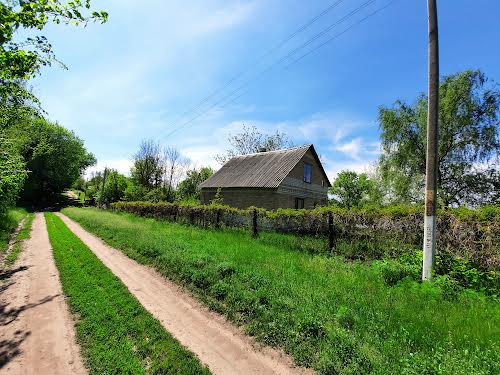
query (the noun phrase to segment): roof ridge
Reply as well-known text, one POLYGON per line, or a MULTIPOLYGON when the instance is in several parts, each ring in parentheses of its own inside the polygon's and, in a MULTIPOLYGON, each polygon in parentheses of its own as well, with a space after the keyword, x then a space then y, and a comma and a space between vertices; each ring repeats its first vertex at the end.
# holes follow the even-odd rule
POLYGON ((249 156, 266 154, 271 153, 284 152, 296 150, 302 148, 309 148, 314 144, 305 144, 301 146, 296 146, 284 149, 274 150, 266 151, 262 152, 258 152, 246 154, 238 155, 237 155, 232 158, 237 158, 249 156))

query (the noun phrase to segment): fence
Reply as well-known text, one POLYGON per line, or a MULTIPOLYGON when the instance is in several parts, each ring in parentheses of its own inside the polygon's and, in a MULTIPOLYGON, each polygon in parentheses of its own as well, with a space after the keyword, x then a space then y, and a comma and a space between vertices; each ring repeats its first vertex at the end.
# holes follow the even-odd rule
MULTIPOLYGON (((334 249, 339 240, 358 240, 373 241, 383 239, 390 240, 394 243, 404 244, 420 247, 422 243, 423 225, 423 211, 419 208, 388 210, 347 210, 325 207, 313 210, 284 210, 268 211, 256 208, 243 210, 222 206, 189 206, 166 203, 126 202, 118 202, 111 205, 111 209, 135 214, 140 216, 151 217, 203 227, 223 228, 247 228, 253 237, 257 237, 261 231, 271 231, 301 235, 323 236, 327 239, 328 249, 334 249)), ((440 212, 438 216, 438 249, 471 261, 486 269, 500 269, 500 209, 493 207, 490 212, 468 210, 451 210, 440 212)))

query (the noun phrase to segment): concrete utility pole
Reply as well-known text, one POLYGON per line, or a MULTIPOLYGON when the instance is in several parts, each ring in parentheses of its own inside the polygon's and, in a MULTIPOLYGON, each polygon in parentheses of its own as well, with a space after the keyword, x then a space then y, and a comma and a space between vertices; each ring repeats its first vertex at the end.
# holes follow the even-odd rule
POLYGON ((436 215, 437 193, 438 155, 438 129, 439 107, 439 60, 437 11, 436 0, 428 0, 428 36, 429 40, 428 51, 428 108, 427 131, 426 172, 425 201, 424 235, 423 254, 423 263, 422 280, 430 280, 432 273, 436 248, 436 215))

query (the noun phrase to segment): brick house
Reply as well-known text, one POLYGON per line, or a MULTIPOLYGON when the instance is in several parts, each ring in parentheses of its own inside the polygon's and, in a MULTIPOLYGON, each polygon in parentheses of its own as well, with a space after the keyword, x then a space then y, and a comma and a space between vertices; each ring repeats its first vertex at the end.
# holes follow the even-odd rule
POLYGON ((209 204, 214 198, 218 188, 221 188, 221 196, 225 204, 239 208, 245 208, 253 206, 269 209, 286 208, 310 208, 327 203, 327 190, 331 185, 313 145, 307 145, 288 149, 274 151, 262 152, 234 157, 227 162, 213 175, 200 185, 202 204, 209 204))

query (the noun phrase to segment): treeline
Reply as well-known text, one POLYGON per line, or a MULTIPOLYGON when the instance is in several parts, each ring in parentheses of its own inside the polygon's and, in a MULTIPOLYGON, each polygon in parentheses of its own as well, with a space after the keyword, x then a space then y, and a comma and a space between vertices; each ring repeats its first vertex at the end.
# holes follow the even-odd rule
POLYGON ((86 151, 81 140, 74 133, 47 119, 39 101, 27 87, 30 79, 40 74, 41 68, 55 64, 63 65, 57 59, 47 38, 40 34, 48 23, 63 24, 85 25, 90 22, 106 22, 108 16, 107 12, 91 10, 90 0, 85 2, 81 1, 73 1, 62 5, 56 1, 0 1, 0 202, 0 220, 5 220, 7 209, 17 203, 18 199, 29 205, 39 205, 52 199, 60 192, 71 185, 87 167, 96 162, 94 156, 86 151), (35 37, 29 35, 32 30, 37 30, 35 37))
POLYGON ((13 85, 9 88, 16 91, 9 93, 6 89, 10 86, 3 86, 3 95, 0 100, 0 212, 4 212, 10 206, 14 206, 19 199, 23 204, 30 206, 37 206, 45 204, 55 198, 60 192, 69 187, 83 172, 86 168, 95 163, 95 157, 84 148, 83 141, 72 132, 59 125, 48 120, 43 116, 43 112, 30 100, 18 101, 20 93, 27 99, 31 94, 24 87, 13 85))
MULTIPOLYGON (((480 71, 469 70, 441 78, 439 93, 440 98, 439 119, 438 198, 439 206, 445 208, 462 206, 477 207, 500 204, 500 144, 499 133, 500 95, 499 86, 490 80, 480 71)), ((426 94, 420 94, 412 104, 399 100, 389 107, 383 106, 379 107, 378 124, 380 129, 381 155, 370 173, 358 174, 352 171, 344 171, 338 175, 330 192, 334 197, 332 203, 345 208, 387 205, 416 204, 423 204, 426 151, 427 99, 426 94)))
POLYGON ((161 147, 159 143, 152 140, 146 140, 141 143, 138 151, 133 158, 133 166, 130 172, 130 177, 120 174, 117 170, 107 169, 93 174, 87 182, 82 177, 74 183, 73 188, 81 193, 81 200, 89 204, 106 205, 120 201, 135 201, 164 202, 186 201, 198 202, 200 198, 199 185, 214 173, 210 167, 193 168, 189 159, 183 156, 178 149, 169 146, 161 147))

